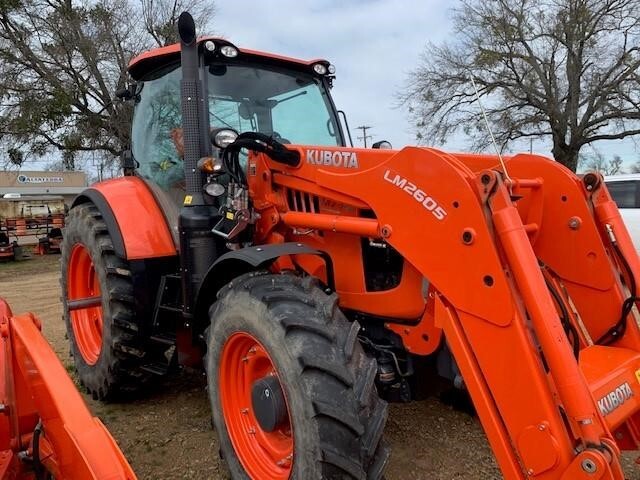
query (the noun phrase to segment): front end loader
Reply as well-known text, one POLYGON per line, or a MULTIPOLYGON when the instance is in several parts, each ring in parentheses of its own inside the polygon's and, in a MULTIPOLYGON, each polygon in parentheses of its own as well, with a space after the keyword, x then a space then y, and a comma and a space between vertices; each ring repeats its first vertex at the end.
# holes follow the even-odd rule
POLYGON ((6 301, 0 298, 0 480, 46 480, 50 479, 89 480, 135 480, 136 476, 116 443, 100 420, 92 416, 80 394, 52 349, 40 331, 41 325, 39 319, 30 313, 14 316, 6 301))
POLYGON ((501 159, 490 155, 453 154, 430 148, 366 149, 350 148, 330 94, 335 70, 326 60, 305 61, 239 48, 224 38, 197 37, 191 16, 182 14, 179 24, 181 43, 145 53, 132 61, 128 70, 134 82, 118 96, 134 103, 132 151, 123 156, 124 177, 93 185, 77 198, 68 216, 62 250, 63 312, 80 381, 98 399, 116 398, 179 365, 205 368, 215 430, 232 477, 258 479, 381 478, 390 452, 383 438, 388 402, 414 400, 444 381, 469 394, 506 479, 624 479, 619 452, 640 446, 640 332, 636 307, 640 262, 617 209, 599 175, 590 173, 581 178, 545 157, 522 154, 501 159))

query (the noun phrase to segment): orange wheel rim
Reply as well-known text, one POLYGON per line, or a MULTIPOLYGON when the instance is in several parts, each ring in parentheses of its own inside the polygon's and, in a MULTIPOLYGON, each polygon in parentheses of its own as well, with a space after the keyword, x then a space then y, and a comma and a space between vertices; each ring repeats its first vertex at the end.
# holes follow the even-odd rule
POLYGON ((289 412, 287 407, 286 418, 272 431, 264 431, 258 422, 252 401, 252 390, 256 382, 268 377, 278 378, 277 371, 273 362, 263 345, 248 333, 238 332, 229 337, 223 348, 219 369, 219 391, 224 419, 234 449, 244 469, 251 479, 288 479, 292 471, 294 442, 289 412))
MULTIPOLYGON (((71 325, 78 350, 87 364, 93 365, 97 362, 102 348, 103 326, 103 314, 101 306, 94 306, 69 312, 71 325)), ((88 251, 83 244, 75 244, 72 248, 67 273, 68 300, 79 300, 97 296, 101 294, 98 276, 88 251)))

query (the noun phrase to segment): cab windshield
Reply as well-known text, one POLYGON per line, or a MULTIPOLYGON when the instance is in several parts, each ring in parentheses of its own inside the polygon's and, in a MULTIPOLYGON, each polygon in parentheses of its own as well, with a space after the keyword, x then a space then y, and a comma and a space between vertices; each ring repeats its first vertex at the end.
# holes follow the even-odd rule
POLYGON ((209 69, 208 96, 209 100, 210 126, 215 127, 230 127, 240 132, 251 131, 272 135, 286 143, 340 146, 341 141, 337 133, 336 123, 325 88, 319 79, 308 74, 250 66, 234 65, 211 65, 209 69))
MULTIPOLYGON (((209 127, 214 128, 230 127, 240 132, 253 131, 271 135, 283 143, 289 143, 328 146, 339 146, 344 144, 325 84, 318 78, 303 72, 259 66, 214 64, 206 67, 208 81, 206 86, 209 112, 209 127)), ((183 181, 180 87, 181 72, 179 66, 175 66, 144 82, 135 108, 132 132, 132 146, 134 157, 140 164, 138 171, 141 175, 152 180, 165 189, 178 185, 183 181)))

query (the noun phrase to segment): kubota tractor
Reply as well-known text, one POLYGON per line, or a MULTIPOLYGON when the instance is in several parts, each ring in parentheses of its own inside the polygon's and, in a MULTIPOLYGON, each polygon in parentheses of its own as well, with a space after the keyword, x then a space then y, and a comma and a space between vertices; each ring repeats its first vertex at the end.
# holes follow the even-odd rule
POLYGON ((619 451, 638 449, 640 438, 640 332, 636 307, 640 262, 619 213, 599 175, 588 174, 580 178, 557 163, 539 156, 522 154, 503 159, 487 155, 452 154, 429 148, 408 147, 398 151, 349 147, 330 94, 334 70, 326 60, 303 61, 239 48, 223 38, 197 38, 191 16, 182 14, 179 24, 181 44, 153 50, 133 59, 128 70, 135 83, 118 95, 135 103, 131 154, 123 157, 125 177, 96 184, 78 197, 69 213, 62 250, 62 286, 64 315, 79 377, 95 398, 110 399, 166 372, 172 362, 206 369, 214 427, 232 477, 258 479, 381 478, 390 451, 382 439, 389 401, 409 401, 443 378, 469 394, 506 479, 624 479, 619 451))

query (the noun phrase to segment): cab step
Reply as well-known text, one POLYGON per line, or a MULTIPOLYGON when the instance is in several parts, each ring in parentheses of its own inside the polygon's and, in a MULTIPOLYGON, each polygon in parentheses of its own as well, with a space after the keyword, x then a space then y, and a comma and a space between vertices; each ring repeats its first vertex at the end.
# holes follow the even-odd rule
POLYGON ((176 338, 174 334, 166 333, 157 333, 149 337, 149 340, 155 343, 164 345, 169 346, 173 346, 176 342, 176 338))
POLYGON ((166 376, 169 371, 169 366, 165 364, 159 363, 150 363, 152 364, 147 364, 140 367, 140 369, 144 371, 152 374, 158 376, 166 376))

